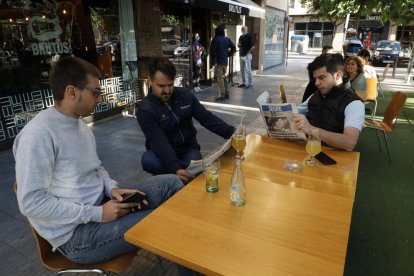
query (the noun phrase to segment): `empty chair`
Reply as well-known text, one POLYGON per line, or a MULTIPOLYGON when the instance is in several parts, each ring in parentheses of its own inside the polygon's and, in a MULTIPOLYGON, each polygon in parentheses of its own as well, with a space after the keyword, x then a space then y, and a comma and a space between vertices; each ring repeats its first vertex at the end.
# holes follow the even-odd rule
POLYGON ((403 93, 398 91, 394 95, 392 99, 388 105, 384 114, 384 117, 382 121, 370 119, 365 120, 363 127, 376 130, 376 133, 378 142, 380 151, 381 151, 381 147, 378 132, 382 130, 386 146, 389 162, 391 163, 390 155, 386 133, 392 132, 396 126, 397 118, 405 103, 407 98, 407 95, 403 93))
POLYGON ((287 103, 287 100, 285 90, 283 85, 281 85, 283 84, 279 85, 279 91, 280 99, 281 103, 287 103))
POLYGON ((363 103, 373 103, 374 105, 373 112, 372 110, 371 115, 372 119, 374 117, 376 113, 377 103, 377 94, 378 96, 377 87, 377 79, 375 78, 366 78, 366 91, 358 91, 357 93, 360 98, 365 102, 363 103))
MULTIPOLYGON (((137 250, 125 253, 105 262, 94 264, 80 264, 74 263, 69 260, 63 255, 58 251, 52 252, 52 246, 36 232, 36 231, 30 224, 30 227, 35 238, 37 248, 40 259, 44 266, 50 270, 58 271, 58 274, 69 273, 78 273, 93 272, 98 273, 101 275, 109 275, 108 272, 112 272, 119 273, 123 272, 130 264, 136 255, 137 250)), ((14 191, 17 192, 17 185, 15 181, 14 186, 14 191)))
POLYGON ((381 93, 382 96, 384 96, 383 94, 382 81, 383 83, 386 77, 387 72, 390 66, 390 64, 387 64, 384 69, 382 74, 380 78, 377 74, 378 81, 377 85, 377 89, 380 94, 381 93))

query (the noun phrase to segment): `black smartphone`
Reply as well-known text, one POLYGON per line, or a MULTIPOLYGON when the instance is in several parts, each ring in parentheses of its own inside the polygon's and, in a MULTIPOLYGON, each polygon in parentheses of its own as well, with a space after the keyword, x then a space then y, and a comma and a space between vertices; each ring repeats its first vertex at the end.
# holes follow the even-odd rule
POLYGON ((326 165, 332 165, 337 163, 337 162, 326 154, 322 152, 319 153, 314 157, 323 164, 326 165))
POLYGON ((123 199, 122 203, 139 203, 143 201, 143 200, 147 200, 148 203, 148 201, 145 195, 140 194, 142 193, 136 192, 135 193, 123 195, 123 199))

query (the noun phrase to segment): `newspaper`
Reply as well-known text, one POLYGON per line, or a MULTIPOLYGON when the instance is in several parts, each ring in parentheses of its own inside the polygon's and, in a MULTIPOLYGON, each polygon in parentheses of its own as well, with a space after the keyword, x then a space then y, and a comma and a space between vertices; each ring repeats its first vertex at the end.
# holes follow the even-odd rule
POLYGON ((272 103, 269 93, 265 90, 257 99, 263 119, 265 123, 267 131, 270 137, 279 139, 283 139, 301 141, 306 141, 306 136, 304 132, 300 130, 296 129, 295 124, 293 118, 294 113, 297 113, 296 104, 292 103, 284 103, 278 104, 272 103))
POLYGON ((224 144, 214 150, 206 156, 203 160, 191 160, 190 164, 186 169, 186 171, 194 175, 195 175, 203 171, 202 165, 202 161, 204 160, 204 162, 211 165, 211 164, 228 150, 231 146, 231 139, 228 139, 224 144))

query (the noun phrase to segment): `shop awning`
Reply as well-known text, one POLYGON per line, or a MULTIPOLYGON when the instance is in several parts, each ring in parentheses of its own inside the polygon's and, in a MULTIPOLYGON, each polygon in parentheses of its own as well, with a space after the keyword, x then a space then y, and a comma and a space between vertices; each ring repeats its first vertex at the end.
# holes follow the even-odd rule
MULTIPOLYGON (((252 17, 263 18, 264 20, 265 16, 265 9, 262 8, 251 0, 216 0, 219 2, 228 3, 229 5, 233 5, 238 6, 243 8, 247 8, 249 11, 247 15, 252 17)), ((214 1, 206 1, 209 2, 216 2, 214 1)))
POLYGON ((218 11, 235 13, 260 18, 264 18, 265 10, 250 0, 208 0, 210 1, 202 0, 194 0, 193 6, 195 6, 218 11))

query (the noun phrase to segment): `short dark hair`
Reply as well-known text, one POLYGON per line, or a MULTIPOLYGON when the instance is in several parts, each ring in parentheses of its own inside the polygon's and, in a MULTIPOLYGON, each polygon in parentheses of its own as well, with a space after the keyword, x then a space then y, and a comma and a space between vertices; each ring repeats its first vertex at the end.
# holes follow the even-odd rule
POLYGON ((224 36, 225 34, 225 26, 222 24, 220 24, 217 28, 216 26, 215 32, 215 36, 224 36))
POLYGON ((52 91, 53 97, 55 101, 59 101, 63 100, 66 87, 70 85, 83 89, 87 85, 88 81, 87 79, 88 75, 95 77, 100 78, 100 74, 98 70, 95 66, 84 60, 76 57, 69 56, 62 58, 56 63, 52 66, 52 70, 49 77, 49 84, 52 91))
POLYGON ((366 60, 366 61, 370 61, 371 59, 371 55, 369 51, 367 49, 363 48, 358 52, 357 56, 359 56, 366 60))
POLYGON ((330 45, 324 45, 322 49, 322 51, 327 50, 333 49, 334 48, 330 45))
POLYGON ((317 57, 309 64, 307 69, 313 72, 314 71, 320 68, 325 67, 326 67, 327 71, 328 72, 333 75, 333 74, 339 70, 343 71, 343 56, 340 54, 323 54, 317 57))
POLYGON ((151 79, 153 79, 156 72, 159 71, 165 75, 172 80, 174 80, 176 75, 176 69, 173 63, 168 58, 164 57, 156 57, 151 60, 149 64, 148 71, 150 80, 151 79))

